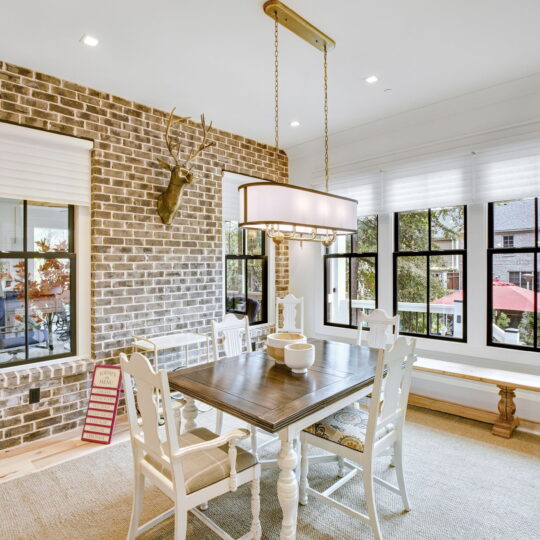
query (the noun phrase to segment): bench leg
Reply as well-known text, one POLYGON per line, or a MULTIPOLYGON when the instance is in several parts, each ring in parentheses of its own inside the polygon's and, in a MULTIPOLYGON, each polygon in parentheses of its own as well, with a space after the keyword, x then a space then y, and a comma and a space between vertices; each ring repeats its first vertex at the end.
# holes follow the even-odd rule
POLYGON ((500 399, 498 404, 499 416, 493 427, 492 434, 506 438, 511 438, 514 429, 519 425, 519 419, 515 417, 516 407, 514 400, 515 396, 515 387, 500 385, 498 385, 500 399))

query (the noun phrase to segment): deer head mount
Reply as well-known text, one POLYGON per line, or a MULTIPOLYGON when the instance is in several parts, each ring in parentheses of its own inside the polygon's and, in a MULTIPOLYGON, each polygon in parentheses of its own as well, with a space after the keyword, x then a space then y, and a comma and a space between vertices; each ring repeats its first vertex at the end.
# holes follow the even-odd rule
POLYGON ((206 149, 216 144, 214 141, 208 141, 208 134, 212 128, 212 123, 207 126, 205 122, 204 114, 201 115, 201 124, 203 132, 203 138, 202 142, 191 149, 185 161, 180 161, 180 155, 182 148, 180 137, 173 141, 171 138, 171 128, 176 125, 186 122, 191 117, 180 117, 174 121, 174 113, 176 109, 174 107, 169 116, 165 132, 165 140, 168 152, 173 160, 158 159, 158 163, 164 168, 170 171, 170 179, 168 187, 158 198, 158 211, 163 223, 169 225, 172 223, 180 205, 183 191, 186 185, 192 183, 195 179, 192 172, 193 165, 190 163, 194 160, 206 149))

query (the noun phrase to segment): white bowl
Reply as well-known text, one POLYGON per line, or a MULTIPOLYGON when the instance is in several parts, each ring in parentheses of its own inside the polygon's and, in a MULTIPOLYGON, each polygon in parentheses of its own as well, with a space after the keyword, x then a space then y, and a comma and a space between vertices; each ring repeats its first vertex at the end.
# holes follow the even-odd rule
POLYGON ((283 364, 284 362, 284 349, 286 345, 297 343, 305 343, 307 339, 303 334, 287 332, 281 332, 267 335, 267 350, 269 355, 274 359, 276 363, 283 364))
POLYGON ((315 348, 313 344, 305 343, 297 343, 293 344, 285 345, 285 364, 291 369, 293 373, 306 373, 308 369, 313 365, 315 357, 315 348))

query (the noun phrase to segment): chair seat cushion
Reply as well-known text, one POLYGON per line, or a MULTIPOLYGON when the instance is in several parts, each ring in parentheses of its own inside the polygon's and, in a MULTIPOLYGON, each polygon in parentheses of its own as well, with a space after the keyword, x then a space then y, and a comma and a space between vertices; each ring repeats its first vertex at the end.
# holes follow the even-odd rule
MULTIPOLYGON (((347 406, 322 420, 312 425, 305 429, 306 432, 316 436, 336 443, 360 452, 364 452, 365 441, 368 422, 368 411, 351 406, 347 406)), ((378 440, 394 429, 393 424, 389 424, 377 432, 375 439, 378 440)))
MULTIPOLYGON (((194 452, 182 458, 182 464, 186 489, 186 493, 190 494, 220 481, 230 476, 230 465, 228 451, 228 444, 215 448, 194 452)), ((192 431, 180 434, 180 447, 182 448, 214 439, 219 436, 206 428, 197 428, 192 431)), ((237 447, 236 471, 240 472, 258 463, 254 456, 240 447, 237 447)), ((169 479, 172 480, 172 473, 169 467, 164 465, 148 453, 144 459, 169 479)))

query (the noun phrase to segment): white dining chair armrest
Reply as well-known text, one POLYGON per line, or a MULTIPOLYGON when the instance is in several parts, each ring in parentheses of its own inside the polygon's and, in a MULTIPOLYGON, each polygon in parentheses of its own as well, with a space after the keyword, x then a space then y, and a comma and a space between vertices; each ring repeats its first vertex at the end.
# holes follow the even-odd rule
POLYGON ((243 428, 237 428, 221 436, 211 440, 181 448, 173 454, 172 459, 178 459, 192 453, 225 445, 225 444, 234 445, 236 441, 245 439, 251 436, 250 430, 243 428))

